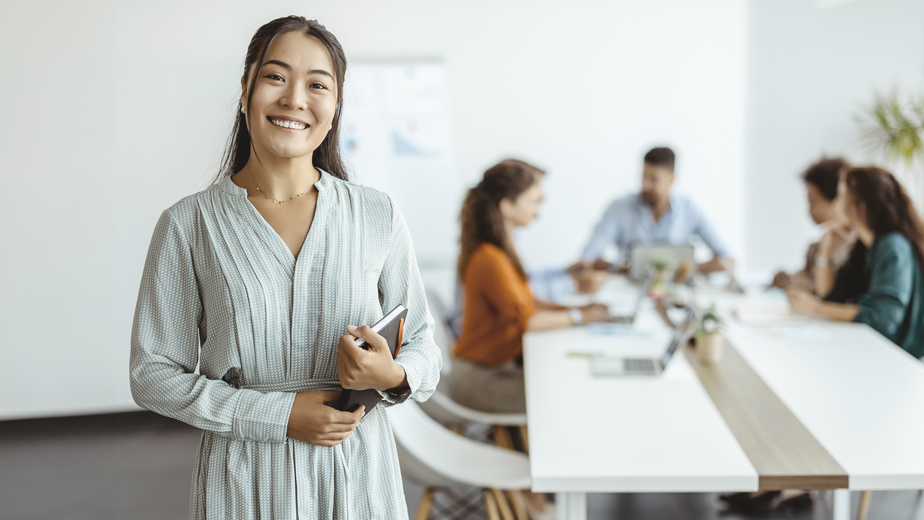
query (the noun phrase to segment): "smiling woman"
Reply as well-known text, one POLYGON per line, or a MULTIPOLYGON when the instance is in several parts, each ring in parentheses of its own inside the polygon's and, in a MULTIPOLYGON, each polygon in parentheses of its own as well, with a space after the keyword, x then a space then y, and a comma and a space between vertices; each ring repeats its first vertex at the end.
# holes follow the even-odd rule
MULTIPOLYGON (((346 59, 339 43, 334 36, 316 22, 293 17, 272 21, 258 29, 250 43, 245 60, 245 71, 241 79, 242 91, 240 103, 240 113, 237 117, 224 158, 219 177, 231 176, 242 170, 250 158, 251 134, 248 125, 247 108, 252 102, 259 79, 266 79, 275 72, 285 72, 290 74, 295 70, 292 65, 269 54, 276 39, 291 40, 295 36, 310 39, 311 58, 318 64, 327 65, 309 69, 301 69, 302 74, 323 76, 318 85, 325 89, 336 105, 328 125, 327 139, 317 145, 313 156, 316 166, 343 180, 349 179, 342 165, 339 149, 339 130, 344 76, 346 71, 346 59), (267 71, 267 67, 282 67, 281 71, 267 71)), ((285 86, 285 75, 278 74, 274 80, 285 86)))
POLYGON ((338 399, 340 389, 376 389, 388 405, 427 399, 436 387, 442 363, 408 231, 401 213, 386 194, 348 182, 339 154, 338 131, 346 60, 338 40, 317 22, 294 16, 271 21, 256 32, 248 49, 241 85, 241 105, 218 180, 208 189, 184 199, 162 213, 152 238, 139 293, 132 334, 130 375, 133 396, 139 405, 203 429, 192 486, 190 518, 295 518, 328 519, 407 518, 393 438, 384 409, 340 411, 324 404, 338 399), (409 308, 400 355, 394 360, 384 339, 363 325, 373 322, 399 303, 409 308), (369 350, 356 347, 355 338, 365 338, 369 350))

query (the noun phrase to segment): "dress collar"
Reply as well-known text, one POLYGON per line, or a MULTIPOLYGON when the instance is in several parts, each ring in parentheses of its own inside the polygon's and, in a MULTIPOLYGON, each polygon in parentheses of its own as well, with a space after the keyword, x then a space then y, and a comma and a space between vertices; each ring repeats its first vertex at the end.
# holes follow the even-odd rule
MULTIPOLYGON (((247 190, 239 186, 232 181, 231 176, 226 176, 219 181, 217 185, 218 189, 233 196, 246 198, 247 194, 247 190)), ((319 168, 316 169, 321 173, 319 180, 314 185, 318 190, 320 192, 329 187, 332 182, 333 176, 324 170, 319 168)))

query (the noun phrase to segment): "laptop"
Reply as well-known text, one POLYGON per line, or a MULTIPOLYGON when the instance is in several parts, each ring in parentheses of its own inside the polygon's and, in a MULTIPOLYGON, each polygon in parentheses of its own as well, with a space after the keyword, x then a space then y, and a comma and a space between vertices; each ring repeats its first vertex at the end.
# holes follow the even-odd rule
POLYGON ((610 317, 608 322, 618 324, 622 324, 633 325, 643 302, 647 295, 651 286, 651 279, 649 276, 645 281, 637 286, 638 293, 634 299, 633 306, 630 308, 610 304, 610 317))
POLYGON ((673 274, 682 263, 687 262, 690 268, 689 275, 695 271, 694 252, 694 245, 650 244, 636 244, 632 248, 629 258, 629 278, 633 280, 643 280, 652 274, 653 269, 652 264, 661 263, 665 265, 667 272, 673 274))
POLYGON ((661 356, 654 358, 641 358, 617 357, 602 355, 596 355, 591 358, 591 371, 594 376, 651 376, 660 375, 665 369, 674 355, 690 338, 695 330, 697 318, 693 307, 688 307, 685 319, 676 326, 673 332, 671 340, 667 348, 661 356))

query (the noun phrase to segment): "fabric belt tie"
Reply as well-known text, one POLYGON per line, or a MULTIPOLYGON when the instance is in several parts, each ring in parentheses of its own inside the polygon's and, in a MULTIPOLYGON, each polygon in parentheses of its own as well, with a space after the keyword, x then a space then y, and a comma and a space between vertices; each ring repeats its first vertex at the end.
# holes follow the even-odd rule
MULTIPOLYGON (((333 378, 318 378, 296 381, 289 381, 269 383, 243 384, 242 388, 250 389, 258 391, 262 393, 275 392, 285 392, 294 393, 312 391, 343 391, 339 379, 333 378)), ((348 481, 350 480, 350 473, 343 450, 342 443, 333 447, 348 481)))
POLYGON ((335 378, 317 378, 301 380, 264 383, 244 384, 240 388, 252 389, 262 393, 275 392, 287 392, 294 393, 312 391, 341 391, 342 389, 339 379, 335 378))

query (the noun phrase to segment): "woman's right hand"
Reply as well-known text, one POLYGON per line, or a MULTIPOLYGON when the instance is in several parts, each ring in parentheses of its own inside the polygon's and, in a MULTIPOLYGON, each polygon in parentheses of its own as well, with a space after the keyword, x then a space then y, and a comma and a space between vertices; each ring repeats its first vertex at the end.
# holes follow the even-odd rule
POLYGON ((610 317, 608 306, 600 303, 593 303, 579 308, 582 314, 582 322, 583 324, 608 321, 610 317))
POLYGON ((605 270, 598 270, 591 267, 587 267, 571 274, 576 283, 579 293, 589 294, 594 293, 599 290, 606 281, 609 273, 605 270))
POLYGON ((791 276, 781 270, 780 272, 776 273, 771 284, 772 287, 776 287, 782 289, 786 289, 793 285, 792 278, 791 276))
POLYGON ((365 407, 361 406, 352 413, 338 410, 323 403, 336 402, 340 399, 340 392, 321 391, 297 392, 291 411, 287 427, 287 436, 311 444, 331 447, 341 443, 354 431, 365 412, 365 407))

